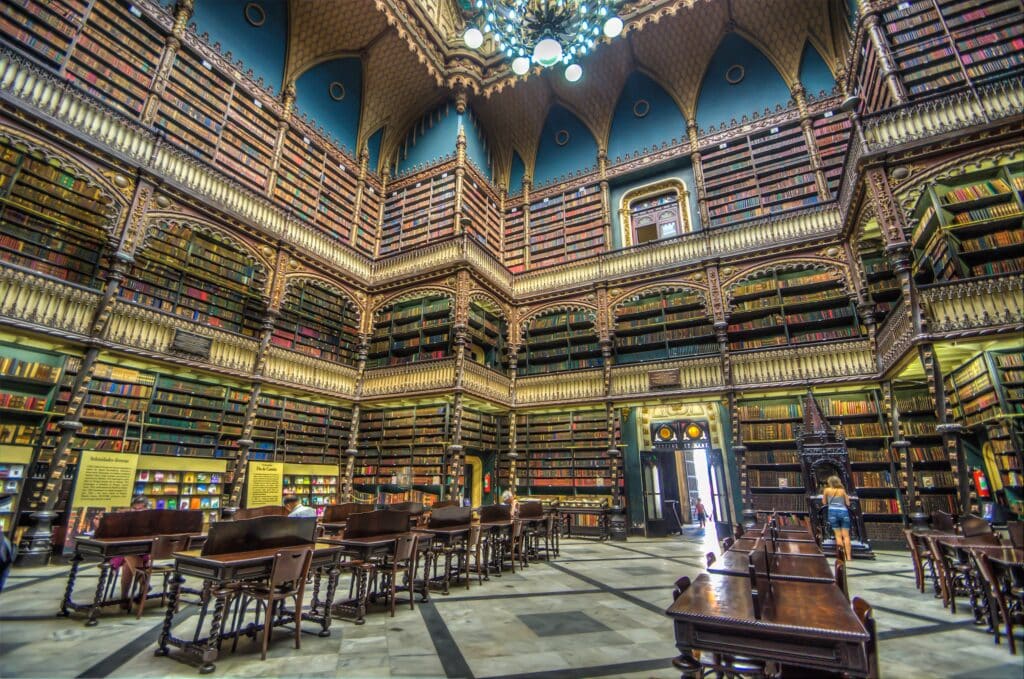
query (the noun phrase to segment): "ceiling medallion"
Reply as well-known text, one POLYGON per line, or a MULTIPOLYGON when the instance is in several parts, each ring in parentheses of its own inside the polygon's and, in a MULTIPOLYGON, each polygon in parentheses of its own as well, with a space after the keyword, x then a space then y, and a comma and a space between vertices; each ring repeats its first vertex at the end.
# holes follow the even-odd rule
POLYGON ((263 26, 266 21, 266 13, 263 7, 259 4, 255 2, 248 2, 244 8, 244 16, 247 22, 252 26, 258 28, 263 26))
POLYGON ((728 83, 733 85, 738 84, 745 78, 745 70, 743 66, 739 64, 735 64, 728 69, 725 74, 725 78, 728 83))
POLYGON ((602 36, 611 39, 620 35, 624 27, 623 20, 614 13, 621 0, 481 0, 475 0, 470 11, 472 15, 463 34, 463 40, 469 49, 477 49, 483 45, 485 35, 491 35, 497 47, 511 62, 511 68, 516 75, 525 75, 534 63, 546 68, 561 63, 565 65, 564 76, 570 82, 577 82, 582 76, 583 70, 578 61, 593 48, 602 36))

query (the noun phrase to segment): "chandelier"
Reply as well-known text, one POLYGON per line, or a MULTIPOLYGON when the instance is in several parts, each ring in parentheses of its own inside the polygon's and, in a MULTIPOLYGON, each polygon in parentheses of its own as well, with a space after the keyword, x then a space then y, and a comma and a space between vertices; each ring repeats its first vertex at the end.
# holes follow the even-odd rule
POLYGON ((483 44, 485 35, 491 35, 500 51, 510 60, 513 72, 518 75, 526 74, 534 62, 545 68, 565 64, 564 75, 569 82, 579 81, 584 71, 578 61, 591 50, 602 37, 615 38, 623 31, 623 20, 614 13, 619 0, 590 1, 584 0, 474 0, 475 14, 468 24, 463 36, 466 46, 476 50, 483 44))

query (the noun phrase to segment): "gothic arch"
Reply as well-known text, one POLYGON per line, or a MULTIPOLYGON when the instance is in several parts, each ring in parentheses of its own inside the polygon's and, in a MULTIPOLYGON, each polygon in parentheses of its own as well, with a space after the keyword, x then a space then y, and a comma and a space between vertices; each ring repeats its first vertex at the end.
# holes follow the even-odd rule
POLYGON ((689 281, 662 281, 644 285, 619 294, 610 301, 613 319, 616 315, 617 310, 625 303, 654 292, 674 291, 687 292, 693 292, 699 296, 707 311, 710 318, 712 316, 706 286, 689 281))
POLYGON ((852 288, 848 270, 843 263, 838 260, 819 256, 804 256, 796 259, 757 265, 741 271, 723 280, 722 285, 724 305, 727 313, 731 310, 733 290, 740 284, 765 274, 780 271, 803 271, 817 269, 823 269, 835 275, 843 290, 849 296, 854 296, 856 291, 852 288))
POLYGON ((455 291, 450 288, 442 286, 435 285, 422 287, 393 294, 380 300, 372 309, 371 319, 375 323, 378 315, 383 309, 396 303, 409 300, 432 296, 443 296, 448 298, 451 303, 451 314, 454 315, 455 309, 455 291))

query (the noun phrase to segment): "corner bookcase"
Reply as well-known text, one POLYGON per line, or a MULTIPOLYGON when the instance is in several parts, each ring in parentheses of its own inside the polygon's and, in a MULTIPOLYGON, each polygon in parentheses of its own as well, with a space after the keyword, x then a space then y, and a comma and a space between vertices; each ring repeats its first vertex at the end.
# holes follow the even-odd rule
POLYGON ((412 300, 397 302, 376 312, 373 334, 368 353, 367 367, 372 368, 399 365, 425 360, 445 358, 451 355, 451 329, 453 308, 451 298, 446 296, 429 296, 412 300))
POLYGON ((525 233, 525 219, 528 211, 523 207, 521 196, 506 199, 507 210, 504 216, 504 245, 502 261, 512 274, 523 273, 525 269, 525 254, 526 250, 525 233))
POLYGON ((593 312, 583 311, 556 311, 537 316, 529 322, 523 337, 523 346, 518 365, 518 372, 521 376, 600 367, 602 360, 593 312))
MULTIPOLYGON (((607 415, 602 409, 541 413, 520 414, 517 418, 517 447, 519 458, 517 464, 518 490, 521 495, 607 496, 613 492, 612 460, 607 453, 609 447, 607 415)), ((616 421, 613 446, 622 438, 616 421)), ((507 469, 502 482, 508 484, 507 469)))
POLYGON ((359 452, 355 465, 353 485, 356 490, 393 501, 419 501, 429 505, 440 497, 441 488, 446 482, 447 445, 449 441, 450 416, 446 405, 418 405, 405 408, 390 408, 386 410, 366 409, 361 412, 359 452))
POLYGON ((581 258, 597 254, 605 250, 605 233, 601 189, 595 184, 564 191, 544 192, 531 200, 529 211, 530 226, 529 233, 529 269, 534 270, 574 261, 581 258))
POLYGON ((358 362, 359 328, 360 324, 359 311, 352 302, 339 291, 312 280, 308 280, 289 285, 271 337, 271 344, 321 359, 355 366, 358 362))
POLYGON ((254 337, 259 336, 262 322, 266 315, 267 300, 263 296, 267 272, 249 256, 233 245, 205 231, 178 222, 160 221, 137 256, 118 292, 122 299, 219 329, 254 337))
POLYGON ((853 304, 837 274, 823 269, 807 269, 799 271, 775 270, 741 282, 731 288, 728 321, 729 348, 734 351, 848 339, 863 336, 864 332, 853 304))
POLYGON ((908 497, 913 498, 920 503, 922 511, 928 514, 936 510, 957 514, 956 499, 957 483, 952 474, 949 459, 944 449, 942 436, 936 431, 937 423, 935 405, 926 389, 911 387, 895 388, 893 396, 895 400, 901 434, 911 445, 907 449, 903 462, 907 467, 909 486, 907 490, 908 497))
POLYGON ((456 179, 454 171, 446 170, 432 177, 396 181, 397 186, 390 189, 385 199, 381 235, 378 254, 384 256, 426 245, 439 238, 450 235, 454 232, 455 189, 456 179))
POLYGON ((494 305, 481 300, 474 300, 469 303, 467 357, 493 370, 504 372, 508 366, 508 358, 506 348, 506 339, 508 335, 508 325, 502 312, 494 305))
POLYGON ((315 401, 265 390, 259 396, 253 424, 252 438, 254 442, 249 456, 253 459, 305 464, 329 464, 338 465, 347 446, 350 430, 352 409, 350 405, 327 403, 323 398, 315 401))
POLYGON ((719 349, 712 323, 703 298, 699 293, 686 289, 667 289, 647 293, 627 300, 615 307, 615 362, 621 364, 711 354, 717 353, 719 349))
POLYGON ((878 234, 858 241, 857 248, 867 285, 869 298, 874 303, 875 321, 879 327, 902 296, 902 289, 889 261, 885 254, 884 244, 878 234))
POLYGON ((909 238, 914 252, 913 276, 920 284, 1024 272, 1024 159, 1024 154, 1018 153, 1012 163, 933 183, 919 201, 913 213, 912 228, 909 238))
POLYGON ((104 267, 109 201, 96 189, 70 174, 7 144, 0 144, 0 260, 8 265, 30 270, 77 284, 96 288, 102 284, 101 274, 104 267))

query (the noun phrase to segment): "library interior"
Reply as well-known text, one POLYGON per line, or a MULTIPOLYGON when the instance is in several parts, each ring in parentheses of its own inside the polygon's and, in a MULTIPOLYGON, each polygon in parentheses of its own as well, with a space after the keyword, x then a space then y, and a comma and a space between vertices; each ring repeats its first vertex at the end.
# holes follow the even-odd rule
POLYGON ((1009 0, 3 0, 0 16, 0 676, 13 677, 565 678, 1022 677, 1024 634, 1024 1, 1009 0))

